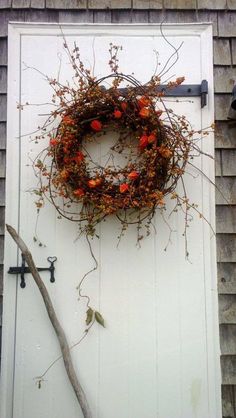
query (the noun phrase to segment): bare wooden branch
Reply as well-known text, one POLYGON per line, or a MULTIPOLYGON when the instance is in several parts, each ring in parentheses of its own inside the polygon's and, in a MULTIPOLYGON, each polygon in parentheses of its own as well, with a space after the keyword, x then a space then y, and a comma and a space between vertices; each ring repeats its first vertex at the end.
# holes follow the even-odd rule
POLYGON ((31 254, 28 248, 22 239, 11 225, 6 225, 7 230, 20 249, 26 261, 37 286, 40 292, 42 297, 49 317, 52 325, 56 333, 60 346, 65 367, 67 374, 76 396, 83 413, 83 418, 92 418, 88 403, 84 392, 82 387, 78 379, 73 365, 68 342, 64 331, 57 317, 49 295, 47 290, 38 272, 31 254))

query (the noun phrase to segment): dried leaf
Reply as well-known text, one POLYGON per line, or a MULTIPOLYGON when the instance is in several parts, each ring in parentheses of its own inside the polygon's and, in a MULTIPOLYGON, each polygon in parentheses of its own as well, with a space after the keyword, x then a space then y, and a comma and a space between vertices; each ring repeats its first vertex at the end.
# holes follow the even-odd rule
POLYGON ((105 323, 103 318, 101 314, 97 311, 95 311, 95 319, 101 326, 105 327, 105 323))
POLYGON ((94 312, 92 308, 89 308, 86 313, 87 315, 86 320, 86 324, 87 326, 92 322, 94 314, 94 312))

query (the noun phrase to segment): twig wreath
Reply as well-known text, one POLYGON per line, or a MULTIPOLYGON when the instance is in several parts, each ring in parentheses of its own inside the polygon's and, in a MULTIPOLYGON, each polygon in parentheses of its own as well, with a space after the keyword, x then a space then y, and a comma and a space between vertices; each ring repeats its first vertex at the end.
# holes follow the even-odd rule
MULTIPOLYGON (((196 205, 189 203, 185 190, 183 176, 188 162, 197 154, 203 153, 197 144, 199 139, 185 116, 179 116, 166 107, 163 99, 164 93, 159 88, 161 81, 161 74, 154 74, 144 86, 132 75, 127 75, 119 71, 117 53, 123 48, 110 44, 110 58, 109 62, 111 73, 97 80, 84 65, 80 57, 79 48, 75 45, 71 53, 65 40, 64 45, 70 59, 76 77, 78 88, 62 85, 55 79, 47 79, 54 90, 53 103, 59 98, 59 104, 50 116, 54 119, 60 117, 59 125, 48 133, 49 139, 49 146, 40 153, 34 164, 40 185, 36 192, 39 198, 36 204, 38 208, 43 206, 45 197, 49 199, 61 216, 78 223, 82 232, 90 236, 95 234, 96 226, 109 215, 115 215, 121 223, 123 232, 129 224, 137 224, 139 232, 144 223, 148 230, 153 217, 157 209, 165 209, 165 198, 169 195, 176 200, 176 207, 181 206, 187 211, 192 208, 196 209, 196 205), (96 145, 99 137, 109 134, 114 131, 119 135, 115 142, 111 144, 104 166, 98 159, 94 160, 87 148, 96 145), (180 196, 175 190, 180 179, 183 185, 184 196, 180 196), (120 159, 116 165, 114 157, 118 155, 120 159), (124 88, 119 88, 124 81, 128 85, 124 88), (107 90, 103 84, 110 82, 110 86, 107 90)), ((166 88, 172 88, 184 82, 184 76, 168 83, 166 88)), ((196 132, 201 135, 207 135, 210 128, 196 132)), ((143 237, 139 235, 138 240, 143 237)))

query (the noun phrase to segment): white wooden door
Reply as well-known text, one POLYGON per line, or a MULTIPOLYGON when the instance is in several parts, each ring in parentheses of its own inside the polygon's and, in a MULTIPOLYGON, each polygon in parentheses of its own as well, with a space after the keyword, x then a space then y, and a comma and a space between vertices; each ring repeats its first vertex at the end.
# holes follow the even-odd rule
MULTIPOLYGON (((72 350, 73 360, 95 418, 216 418, 221 416, 216 274, 215 261, 215 239, 207 223, 194 214, 188 233, 190 261, 185 260, 183 229, 184 225, 183 215, 180 211, 168 219, 173 231, 168 248, 164 252, 169 236, 169 228, 158 212, 154 220, 156 231, 142 241, 140 250, 136 245, 136 231, 130 227, 117 249, 118 223, 112 218, 100 226, 100 239, 93 239, 93 250, 99 262, 99 268, 88 277, 83 286, 83 291, 91 296, 91 305, 105 317, 106 327, 94 326, 86 339, 72 350)), ((85 328, 85 303, 78 300, 76 287, 82 276, 93 264, 84 236, 78 239, 78 229, 75 224, 57 218, 54 208, 49 203, 40 214, 37 229, 39 237, 44 245, 40 247, 33 239, 37 216, 34 203, 35 197, 29 192, 36 183, 30 161, 39 152, 40 146, 29 140, 28 134, 41 124, 51 106, 30 106, 22 111, 16 109, 16 102, 49 103, 52 92, 40 73, 25 66, 32 67, 52 77, 57 76, 60 56, 62 80, 71 80, 71 69, 64 51, 60 27, 52 25, 31 25, 11 24, 9 35, 8 153, 7 186, 7 222, 17 228, 30 248, 38 266, 46 266, 48 256, 57 256, 55 284, 50 283, 47 271, 42 275, 71 345, 75 344, 81 337, 85 328)), ((59 347, 38 291, 29 274, 26 278, 26 288, 22 290, 16 277, 7 274, 8 268, 20 262, 20 256, 13 241, 6 236, 2 385, 1 418, 68 418, 83 417, 69 383, 61 359, 47 372, 39 390, 36 377, 42 374, 60 354, 59 347)), ((70 45, 76 40, 86 65, 92 66, 95 57, 95 75, 108 74, 108 48, 110 42, 124 47, 120 57, 120 65, 124 73, 133 73, 142 82, 146 82, 152 74, 155 66, 154 48, 159 51, 159 63, 163 64, 173 51, 162 37, 158 25, 141 26, 65 25, 63 31, 70 45)), ((177 63, 166 76, 185 76, 187 84, 200 84, 202 79, 207 79, 209 84, 207 106, 201 109, 199 97, 191 98, 191 102, 168 103, 177 113, 185 114, 196 129, 211 125, 213 120, 212 49, 212 34, 210 25, 164 26, 164 34, 176 47, 183 41, 177 63)), ((214 190, 206 179, 194 169, 186 178, 186 186, 190 200, 196 203, 214 228, 214 190)), ((196 160, 196 165, 210 178, 214 179, 214 164, 210 159, 201 157, 196 160)), ((205 152, 213 153, 213 136, 202 141, 202 147, 205 152)))

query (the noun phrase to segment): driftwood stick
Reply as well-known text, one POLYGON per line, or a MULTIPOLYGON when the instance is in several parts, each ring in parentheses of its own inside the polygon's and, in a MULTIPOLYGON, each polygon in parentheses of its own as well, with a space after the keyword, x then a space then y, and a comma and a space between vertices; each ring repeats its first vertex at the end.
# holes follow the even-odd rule
POLYGON ((26 261, 34 280, 37 285, 42 297, 49 317, 52 325, 56 333, 60 346, 65 367, 67 374, 76 396, 83 413, 83 418, 92 418, 92 417, 85 394, 78 379, 73 365, 69 347, 65 333, 57 317, 49 295, 47 290, 38 272, 31 254, 29 250, 24 242, 13 227, 6 225, 7 230, 20 249, 26 261))

